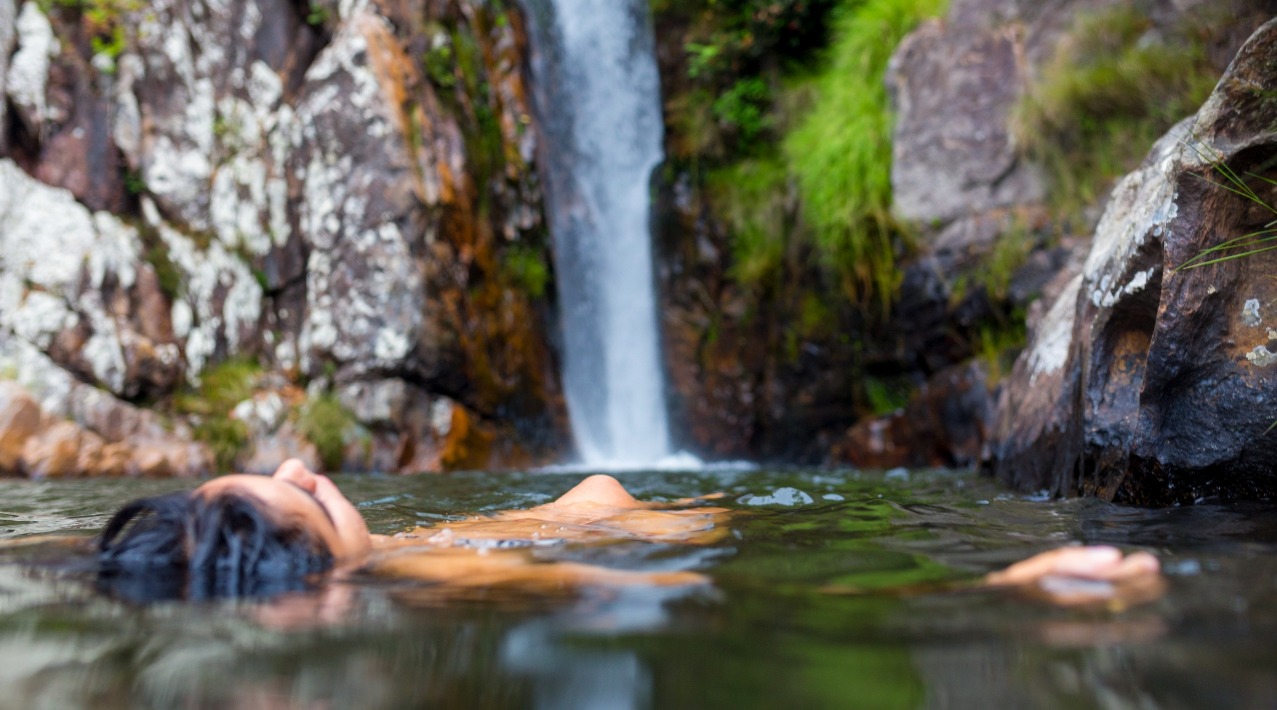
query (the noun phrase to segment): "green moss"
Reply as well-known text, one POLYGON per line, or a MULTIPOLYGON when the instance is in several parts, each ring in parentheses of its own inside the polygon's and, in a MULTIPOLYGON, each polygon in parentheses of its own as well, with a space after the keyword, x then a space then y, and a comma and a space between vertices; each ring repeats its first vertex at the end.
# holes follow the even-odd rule
POLYGON ((731 230, 733 263, 731 276, 744 285, 756 285, 775 273, 783 263, 787 225, 787 172, 778 157, 745 161, 711 172, 707 177, 707 185, 714 203, 731 230))
POLYGON ((863 381, 865 399, 870 410, 874 416, 885 416, 902 409, 907 405, 913 393, 914 389, 911 382, 905 378, 899 377, 881 378, 872 376, 866 376, 863 381))
POLYGON ((247 444, 249 436, 249 429, 243 422, 227 417, 210 416, 200 420, 193 428, 194 437, 205 444, 213 454, 216 469, 222 473, 236 470, 239 457, 247 444))
POLYGON ((984 363, 986 367, 987 381, 990 387, 994 386, 1010 373, 1016 357, 1025 345, 1027 336, 1024 311, 1018 310, 1001 322, 984 324, 976 331, 972 345, 975 358, 984 363))
POLYGON ((176 411, 191 418, 196 439, 206 444, 213 453, 219 470, 225 471, 233 469, 237 458, 247 443, 250 433, 246 424, 231 417, 231 411, 236 405, 252 396, 262 368, 256 362, 245 358, 238 358, 223 362, 206 369, 201 375, 199 388, 177 394, 174 401, 176 411))
POLYGON ((346 446, 352 434, 356 424, 353 414, 343 406, 335 395, 328 393, 312 399, 301 407, 297 415, 298 430, 316 447, 323 465, 327 470, 340 470, 344 458, 346 446))
POLYGON ((327 7, 317 5, 311 5, 307 10, 307 14, 305 20, 307 24, 313 27, 323 27, 328 23, 331 14, 327 7))
POLYGON ((938 15, 946 8, 946 0, 868 0, 844 6, 835 21, 835 32, 827 66, 817 80, 820 92, 810 113, 784 140, 784 152, 799 185, 803 208, 818 254, 825 264, 850 276, 857 293, 863 296, 880 296, 885 303, 898 284, 899 274, 895 264, 899 241, 905 236, 891 217, 890 153, 892 122, 883 78, 888 61, 898 42, 923 19, 938 15))
POLYGON ((144 180, 138 172, 131 170, 125 172, 123 179, 124 188, 129 195, 136 196, 140 195, 146 192, 148 188, 144 180))
POLYGON ((111 60, 105 70, 109 75, 115 72, 114 60, 119 57, 127 46, 126 25, 126 14, 140 10, 144 5, 143 0, 40 0, 39 5, 44 13, 48 15, 59 10, 78 14, 83 20, 89 35, 91 51, 96 55, 102 55, 111 60))
POLYGON ((200 386, 195 390, 179 394, 175 403, 180 412, 190 414, 224 414, 239 403, 251 397, 254 391, 256 381, 262 370, 261 366, 251 359, 243 358, 237 358, 228 360, 205 369, 200 376, 200 386))
POLYGON ((550 278, 550 272, 542 251, 529 245, 517 244, 509 247, 502 253, 502 275, 508 283, 535 299, 544 298, 550 278))
POLYGON ((1009 296, 1009 289, 1012 279, 1041 241, 1023 222, 1018 220, 999 233, 989 253, 975 265, 971 271, 955 278, 951 287, 950 300, 953 304, 963 301, 973 287, 981 288, 993 301, 1005 301, 1009 296))
POLYGON ((457 83, 455 68, 455 56, 452 37, 439 23, 429 23, 422 34, 429 37, 430 47, 423 55, 423 66, 427 77, 435 86, 445 89, 453 89, 457 83))
POLYGON ((1083 209, 1098 202, 1114 178, 1134 168, 1146 153, 1150 145, 1176 122, 1194 112, 1207 97, 1218 79, 1218 71, 1209 61, 1205 50, 1211 34, 1195 14, 1170 31, 1154 32, 1152 19, 1135 7, 1123 6, 1079 16, 1013 114, 1012 129, 1022 151, 1045 166, 1053 182, 1052 205, 1059 216, 1078 219, 1083 209))

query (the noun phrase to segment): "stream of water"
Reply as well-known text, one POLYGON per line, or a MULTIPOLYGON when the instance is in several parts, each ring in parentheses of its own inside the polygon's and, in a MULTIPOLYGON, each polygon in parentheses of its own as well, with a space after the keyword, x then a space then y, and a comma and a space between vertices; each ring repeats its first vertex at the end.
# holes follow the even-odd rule
POLYGON ((654 463, 670 454, 663 376, 659 357, 649 211, 649 179, 663 156, 660 90, 646 1, 634 0, 600 3, 583 0, 527 0, 534 50, 532 68, 543 143, 539 156, 554 244, 554 259, 563 333, 564 389, 578 452, 586 465, 616 468, 654 463))
MULTIPOLYGON (((217 707, 700 708, 842 707, 861 708, 1145 708, 1274 707, 1277 693, 1277 515, 1270 506, 1213 504, 1158 510, 1125 509, 1094 500, 1042 501, 1011 494, 972 474, 922 471, 723 470, 620 475, 641 499, 668 499, 720 491, 733 514, 725 540, 705 546, 629 542, 549 547, 535 554, 632 570, 698 570, 712 579, 711 586, 670 590, 641 587, 567 595, 476 592, 472 597, 442 596, 428 584, 384 581, 329 582, 317 591, 276 600, 138 606, 99 595, 87 575, 64 562, 85 556, 82 547, 53 544, 0 550, 0 707, 191 708, 217 707), (1131 608, 1065 609, 1009 593, 961 585, 1034 552, 1069 542, 1109 543, 1150 550, 1164 562, 1168 585, 1163 598, 1131 608)), ((377 532, 389 533, 459 515, 544 503, 574 484, 578 474, 470 474, 442 476, 338 478, 377 532)), ((8 539, 50 533, 89 536, 125 499, 183 487, 179 481, 0 481, 0 534, 8 539)))

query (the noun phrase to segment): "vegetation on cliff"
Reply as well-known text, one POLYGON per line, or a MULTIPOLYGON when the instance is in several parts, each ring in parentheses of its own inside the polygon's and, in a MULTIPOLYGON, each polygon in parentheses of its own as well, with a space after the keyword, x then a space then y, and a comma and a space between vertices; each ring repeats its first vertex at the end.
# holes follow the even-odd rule
POLYGON ((1202 4, 1166 28, 1157 28, 1150 14, 1133 5, 1115 5, 1104 10, 1079 15, 1057 45, 1054 54, 1031 83, 1012 120, 1013 130, 1026 155, 1046 168, 1051 180, 1050 203, 1062 224, 1077 220, 1084 210, 1101 202, 1113 180, 1134 168, 1152 144, 1175 123, 1196 111, 1215 85, 1222 68, 1211 61, 1207 48, 1218 43, 1233 19, 1224 8, 1202 4))
POLYGON ((892 121, 882 75, 897 43, 921 20, 942 13, 946 0, 851 0, 836 2, 738 0, 687 5, 653 4, 661 23, 690 22, 684 44, 686 77, 667 88, 673 159, 702 177, 715 206, 732 230, 734 277, 743 285, 754 289, 780 270, 787 259, 800 259, 798 266, 826 272, 840 284, 842 293, 854 303, 888 305, 900 278, 896 263, 909 247, 909 232, 891 217, 890 154, 892 121))

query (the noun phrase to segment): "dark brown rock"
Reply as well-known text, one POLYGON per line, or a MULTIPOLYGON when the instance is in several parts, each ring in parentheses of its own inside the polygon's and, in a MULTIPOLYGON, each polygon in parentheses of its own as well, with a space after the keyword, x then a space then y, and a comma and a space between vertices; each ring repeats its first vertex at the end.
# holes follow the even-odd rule
POLYGON ((1264 227, 1276 213, 1277 192, 1268 181, 1277 152, 1277 105, 1260 97, 1277 87, 1277 22, 1269 22, 1245 44, 1213 94, 1195 118, 1179 125, 1157 144, 1144 165, 1117 185, 1075 288, 1065 291, 1022 357, 1002 407, 994 467, 999 476, 1023 488, 1043 488, 1061 494, 1084 493, 1141 505, 1190 502, 1206 497, 1269 497, 1277 493, 1277 448, 1273 444, 1275 414, 1271 405, 1277 386, 1271 372, 1277 286, 1269 277, 1277 263, 1270 251, 1197 268, 1182 268, 1206 249, 1264 227), (1248 200, 1223 187, 1222 167, 1247 178, 1259 202, 1248 200))
POLYGON ((832 449, 829 462, 867 468, 920 467, 970 467, 979 461, 993 421, 995 399, 990 391, 983 365, 975 363, 948 369, 934 376, 911 397, 906 407, 895 413, 882 417, 864 419, 856 423, 832 449))

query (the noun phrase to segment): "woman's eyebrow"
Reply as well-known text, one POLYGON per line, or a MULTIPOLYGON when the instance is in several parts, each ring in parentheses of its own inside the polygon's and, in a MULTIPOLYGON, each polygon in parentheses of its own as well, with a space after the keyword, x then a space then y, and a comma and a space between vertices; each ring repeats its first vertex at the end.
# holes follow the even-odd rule
POLYGON ((324 515, 335 528, 336 526, 335 522, 328 510, 323 504, 318 501, 314 494, 292 481, 287 481, 286 479, 285 483, 294 487, 303 493, 313 501, 320 509, 324 515))

